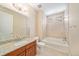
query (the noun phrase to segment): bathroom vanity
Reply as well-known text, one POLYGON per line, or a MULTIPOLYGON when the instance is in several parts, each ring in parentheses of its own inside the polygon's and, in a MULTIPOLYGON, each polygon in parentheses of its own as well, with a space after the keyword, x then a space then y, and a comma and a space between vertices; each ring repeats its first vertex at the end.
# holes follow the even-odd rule
POLYGON ((22 39, 24 40, 14 41, 3 44, 0 45, 0 55, 3 56, 35 56, 36 54, 37 49, 36 46, 37 46, 36 41, 35 39, 22 39))
POLYGON ((34 41, 26 45, 15 50, 4 55, 7 56, 35 56, 36 54, 36 41, 34 41))

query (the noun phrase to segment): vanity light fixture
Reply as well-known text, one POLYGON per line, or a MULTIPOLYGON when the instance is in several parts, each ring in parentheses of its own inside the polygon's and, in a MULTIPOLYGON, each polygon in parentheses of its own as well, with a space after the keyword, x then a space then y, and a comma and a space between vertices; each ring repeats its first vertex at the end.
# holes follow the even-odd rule
POLYGON ((21 5, 20 5, 13 3, 12 6, 17 9, 17 10, 22 11, 21 5))
POLYGON ((20 3, 13 3, 12 6, 18 10, 24 12, 26 12, 28 10, 28 6, 24 4, 20 3))

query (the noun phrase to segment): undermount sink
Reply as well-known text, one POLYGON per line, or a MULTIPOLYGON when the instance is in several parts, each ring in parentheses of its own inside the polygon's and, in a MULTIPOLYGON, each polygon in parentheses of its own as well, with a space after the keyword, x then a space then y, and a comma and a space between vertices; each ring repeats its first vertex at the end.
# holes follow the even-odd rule
POLYGON ((25 39, 15 41, 14 46, 19 46, 23 44, 28 42, 29 38, 25 38, 25 39))

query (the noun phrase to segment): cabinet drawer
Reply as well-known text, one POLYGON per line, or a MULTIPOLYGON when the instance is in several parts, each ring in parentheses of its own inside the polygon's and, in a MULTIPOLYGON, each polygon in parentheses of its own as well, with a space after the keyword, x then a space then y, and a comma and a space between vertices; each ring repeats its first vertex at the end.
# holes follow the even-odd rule
POLYGON ((25 49, 26 48, 22 47, 20 48, 15 50, 5 55, 6 56, 16 56, 23 52, 25 49))

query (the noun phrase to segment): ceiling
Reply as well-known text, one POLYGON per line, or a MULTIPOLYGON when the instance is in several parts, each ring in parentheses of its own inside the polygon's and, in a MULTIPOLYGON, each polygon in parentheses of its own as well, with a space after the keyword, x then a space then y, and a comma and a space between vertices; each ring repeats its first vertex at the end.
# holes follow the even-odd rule
POLYGON ((48 14, 56 12, 61 9, 65 9, 67 5, 66 3, 43 3, 41 4, 43 9, 46 15, 47 14, 48 14))
POLYGON ((53 9, 66 6, 66 4, 64 3, 42 3, 41 6, 42 4, 42 8, 44 8, 44 11, 49 11, 53 9))
POLYGON ((43 11, 44 11, 46 15, 48 15, 52 13, 57 12, 57 11, 65 9, 67 5, 67 3, 39 3, 41 4, 36 3, 32 5, 34 5, 34 8, 36 6, 40 7, 40 4, 43 11))

